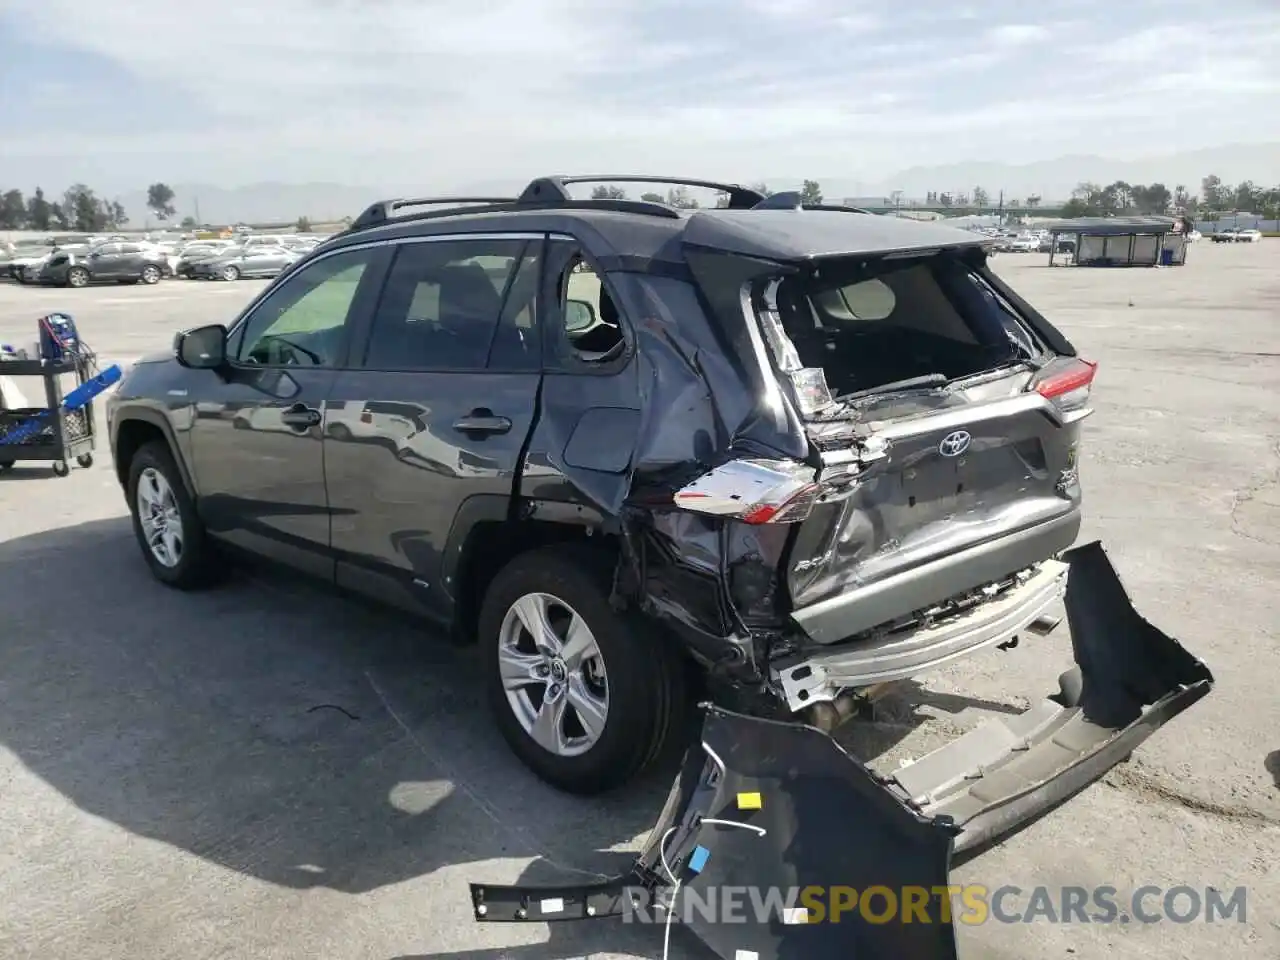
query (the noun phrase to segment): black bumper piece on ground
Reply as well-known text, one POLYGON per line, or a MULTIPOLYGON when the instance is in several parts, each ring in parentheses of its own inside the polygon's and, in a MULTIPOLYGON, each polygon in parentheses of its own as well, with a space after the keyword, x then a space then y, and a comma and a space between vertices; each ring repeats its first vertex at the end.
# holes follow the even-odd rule
POLYGON ((1094 542, 1066 552, 1070 568, 1065 603, 1077 666, 1061 677, 1060 691, 1023 714, 987 724, 884 778, 879 776, 814 727, 748 717, 707 706, 700 747, 690 750, 655 829, 630 873, 598 884, 557 887, 471 885, 474 913, 479 921, 539 922, 630 914, 633 919, 663 918, 665 905, 721 958, 851 960, 890 957, 900 960, 953 960, 957 955, 948 888, 949 867, 1044 814, 1105 774, 1161 726, 1209 692, 1214 679, 1205 665, 1135 611, 1101 545, 1094 542))

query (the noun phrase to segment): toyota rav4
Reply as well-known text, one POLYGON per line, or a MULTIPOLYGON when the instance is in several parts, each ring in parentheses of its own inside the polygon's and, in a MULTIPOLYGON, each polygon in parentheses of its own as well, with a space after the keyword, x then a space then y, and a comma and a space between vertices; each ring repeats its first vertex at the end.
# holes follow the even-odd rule
MULTIPOLYGON (((987 239, 970 232, 698 181, 674 181, 721 191, 723 208, 689 210, 629 199, 574 200, 569 186, 586 181, 674 182, 646 177, 541 177, 517 197, 382 202, 288 270, 229 323, 179 333, 172 351, 137 363, 109 402, 111 446, 143 556, 160 582, 187 589, 223 573, 228 547, 251 551, 421 615, 482 646, 495 721, 516 754, 541 777, 566 791, 595 792, 623 785, 684 737, 698 699, 705 717, 650 844, 628 878, 553 893, 477 884, 471 891, 478 920, 544 920, 618 913, 624 887, 744 883, 780 887, 868 883, 945 887, 948 858, 991 841, 1096 779, 1211 687, 1210 672, 1171 638, 1137 616, 1099 544, 1073 545, 1081 526, 1080 444, 1097 367, 987 266, 987 239), (880 778, 827 735, 884 685, 1017 642, 1048 643, 1063 599, 1076 662, 1050 697, 880 778)), ((862 925, 857 935, 897 956, 951 956, 946 925, 862 925)), ((777 930, 698 922, 700 935, 723 955, 778 956, 777 930)), ((801 930, 786 956, 848 956, 853 922, 801 930)))

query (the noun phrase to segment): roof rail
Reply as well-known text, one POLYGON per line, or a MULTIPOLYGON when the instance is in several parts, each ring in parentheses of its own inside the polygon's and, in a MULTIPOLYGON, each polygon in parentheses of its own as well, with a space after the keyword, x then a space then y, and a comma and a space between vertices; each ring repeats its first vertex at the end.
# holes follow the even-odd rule
POLYGON ((870 210, 843 205, 825 204, 803 204, 801 192, 793 191, 774 194, 752 207, 752 209, 786 209, 812 211, 845 212, 874 215, 870 210))
POLYGON ((595 174, 593 175, 551 176, 538 178, 531 182, 519 198, 521 202, 547 202, 557 200, 562 202, 572 200, 565 185, 581 183, 646 183, 711 189, 728 195, 728 209, 751 209, 767 198, 760 192, 740 185, 680 177, 626 174, 595 174))
POLYGON ((866 209, 842 205, 826 204, 821 204, 805 205, 803 209, 810 210, 857 213, 861 214, 876 215, 873 211, 866 209))
POLYGON ((576 209, 581 210, 604 210, 679 219, 681 215, 679 211, 664 204, 635 200, 619 199, 577 200, 549 200, 525 201, 509 198, 470 198, 463 200, 440 200, 416 201, 406 204, 402 201, 382 201, 365 210, 341 235, 359 232, 381 225, 449 217, 465 214, 476 214, 576 209), (383 208, 387 204, 393 212, 396 205, 422 205, 439 204, 444 208, 412 213, 401 216, 388 216, 383 208), (475 206, 446 206, 446 204, 464 202, 475 206))
POLYGON ((753 206, 752 209, 791 209, 798 210, 803 208, 802 197, 801 193, 797 191, 791 191, 772 194, 753 206))
POLYGON ((515 202, 515 198, 507 197, 442 197, 391 199, 375 202, 365 209, 352 223, 351 229, 359 230, 386 222, 391 219, 396 211, 409 207, 418 207, 434 205, 480 204, 489 205, 515 202))

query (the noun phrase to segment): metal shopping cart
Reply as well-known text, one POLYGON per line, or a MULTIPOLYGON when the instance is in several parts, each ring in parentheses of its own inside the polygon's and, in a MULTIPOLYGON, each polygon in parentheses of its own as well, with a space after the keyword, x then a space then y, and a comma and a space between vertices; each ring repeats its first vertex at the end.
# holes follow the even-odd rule
POLYGON ((0 409, 0 473, 20 462, 50 462, 57 477, 69 475, 72 460, 84 468, 92 465, 96 439, 93 399, 121 378, 119 368, 113 366, 102 372, 98 369, 96 356, 78 335, 71 317, 64 314, 53 314, 39 319, 40 340, 31 350, 19 352, 7 349, 0 364, 0 375, 8 377, 39 377, 43 382, 46 406, 0 409), (64 394, 63 379, 74 376, 75 386, 64 394))

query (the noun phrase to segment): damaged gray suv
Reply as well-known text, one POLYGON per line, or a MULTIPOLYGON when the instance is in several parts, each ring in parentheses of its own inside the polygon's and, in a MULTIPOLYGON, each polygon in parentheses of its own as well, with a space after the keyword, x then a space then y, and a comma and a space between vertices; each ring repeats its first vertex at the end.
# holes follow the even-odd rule
MULTIPOLYGON (((1073 546, 1081 525, 1079 446, 1096 367, 987 266, 986 239, 965 231, 757 193, 741 186, 645 177, 553 177, 534 180, 520 197, 383 201, 283 274, 232 322, 180 333, 172 352, 134 365, 109 403, 111 445, 143 555, 158 579, 181 589, 206 584, 224 569, 226 547, 250 551, 423 616, 482 646, 496 722, 519 759, 556 787, 585 794, 622 786, 674 746, 690 748, 653 840, 626 878, 553 892, 477 884, 471 892, 478 920, 545 920, 616 914, 632 902, 623 891, 705 883, 945 885, 949 858, 994 840, 1093 781, 1212 686, 1209 670, 1134 611, 1099 545, 1073 546), (828 734, 887 684, 1018 642, 1048 643, 1064 602, 1076 662, 1053 693, 1024 714, 981 728, 883 779, 843 751, 828 734), (721 191, 723 209, 679 210, 646 201, 572 199, 570 184, 601 181, 681 183, 721 191)), ((847 955, 851 927, 811 927, 793 935, 699 921, 702 938, 723 955, 847 955)), ((937 956, 921 944, 949 925, 863 925, 861 935, 901 956, 937 956)))

